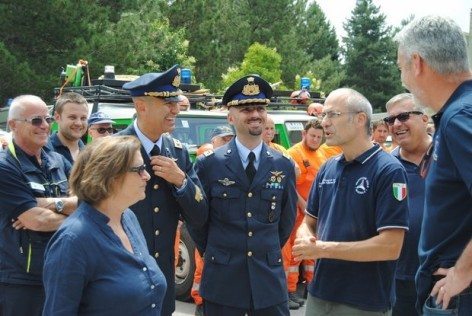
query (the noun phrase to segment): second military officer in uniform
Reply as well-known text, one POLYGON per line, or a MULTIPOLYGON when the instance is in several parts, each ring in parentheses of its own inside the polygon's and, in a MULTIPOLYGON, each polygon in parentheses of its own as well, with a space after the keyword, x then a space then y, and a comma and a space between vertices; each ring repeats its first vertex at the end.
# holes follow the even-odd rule
POLYGON ((205 264, 202 277, 200 292, 204 300, 204 311, 207 316, 220 315, 289 315, 287 290, 285 274, 282 262, 281 248, 287 240, 294 224, 296 207, 296 198, 294 166, 290 160, 263 143, 261 134, 264 128, 266 119, 266 106, 272 94, 272 90, 269 84, 257 75, 244 77, 232 84, 224 94, 223 103, 229 108, 228 122, 235 127, 236 137, 229 143, 215 150, 207 152, 197 160, 196 169, 209 202, 210 208, 208 220, 203 229, 191 231, 199 249, 204 255, 205 264))
POLYGON ((179 112, 178 100, 177 96, 183 93, 179 90, 180 80, 180 69, 175 66, 163 73, 148 73, 129 83, 124 84, 123 88, 129 90, 135 106, 137 117, 133 124, 118 134, 125 135, 136 135, 141 142, 141 152, 148 171, 152 176, 151 180, 147 182, 145 199, 130 207, 132 211, 136 214, 146 239, 150 253, 155 257, 159 266, 165 275, 168 287, 164 301, 161 315, 171 315, 175 308, 174 281, 174 242, 178 222, 180 215, 190 225, 198 227, 205 223, 208 213, 208 206, 187 151, 178 140, 171 137, 166 133, 174 131, 176 117, 179 112))

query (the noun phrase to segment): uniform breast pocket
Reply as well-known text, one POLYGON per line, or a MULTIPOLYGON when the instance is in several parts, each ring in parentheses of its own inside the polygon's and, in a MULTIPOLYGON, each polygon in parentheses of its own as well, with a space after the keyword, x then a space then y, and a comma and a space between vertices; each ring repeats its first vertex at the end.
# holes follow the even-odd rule
POLYGON ((227 221, 238 220, 244 218, 244 201, 240 201, 241 195, 241 191, 236 188, 222 187, 213 187, 211 190, 211 212, 216 216, 222 220, 227 221))
POLYGON ((261 190, 261 201, 259 209, 256 213, 256 219, 263 223, 273 223, 278 221, 280 217, 281 210, 282 190, 261 190))

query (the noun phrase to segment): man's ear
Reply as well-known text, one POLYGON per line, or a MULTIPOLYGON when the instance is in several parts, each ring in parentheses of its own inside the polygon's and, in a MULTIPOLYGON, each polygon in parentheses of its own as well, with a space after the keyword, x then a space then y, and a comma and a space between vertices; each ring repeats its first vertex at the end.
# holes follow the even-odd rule
POLYGON ((142 98, 135 98, 134 100, 135 108, 137 113, 142 113, 146 111, 146 101, 142 98))
POLYGON ((60 115, 56 110, 54 113, 54 120, 57 121, 60 119, 60 115))
POLYGON ((414 72, 415 75, 417 76, 424 72, 424 59, 417 53, 413 53, 411 61, 414 72))
POLYGON ((17 122, 14 120, 8 120, 8 123, 7 123, 10 130, 13 131, 17 128, 16 127, 17 122))

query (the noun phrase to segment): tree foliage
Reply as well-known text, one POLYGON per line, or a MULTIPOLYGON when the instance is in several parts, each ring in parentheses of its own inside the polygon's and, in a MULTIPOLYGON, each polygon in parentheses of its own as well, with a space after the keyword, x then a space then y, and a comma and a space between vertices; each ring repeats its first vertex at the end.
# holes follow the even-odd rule
POLYGON ((381 14, 378 7, 373 4, 372 0, 358 0, 350 18, 344 26, 348 36, 343 39, 346 48, 344 52, 346 77, 344 83, 349 86, 357 90, 366 96, 372 104, 375 111, 382 111, 385 107, 385 103, 395 94, 402 92, 400 77, 398 69, 396 65, 396 48, 392 38, 392 32, 391 28, 386 26, 385 19, 385 15, 381 14))
POLYGON ((255 43, 249 47, 248 50, 240 67, 230 68, 227 74, 223 75, 224 84, 225 88, 238 79, 246 75, 253 74, 257 74, 266 80, 271 83, 279 82, 281 78, 281 72, 280 67, 281 61, 281 57, 274 48, 269 48, 258 43, 255 43))

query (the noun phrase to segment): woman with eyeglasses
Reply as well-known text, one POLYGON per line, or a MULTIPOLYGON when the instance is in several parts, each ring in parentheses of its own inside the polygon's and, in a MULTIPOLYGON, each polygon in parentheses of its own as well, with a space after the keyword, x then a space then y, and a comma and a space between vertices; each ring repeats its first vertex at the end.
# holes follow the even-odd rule
POLYGON ((150 256, 145 240, 136 216, 128 207, 145 198, 146 183, 150 178, 140 152, 140 144, 137 138, 130 136, 118 136, 99 139, 88 145, 75 162, 69 181, 72 192, 82 201, 78 208, 63 224, 51 239, 45 252, 44 281, 46 300, 43 315, 160 315, 162 304, 166 289, 166 281, 154 258, 150 256))

